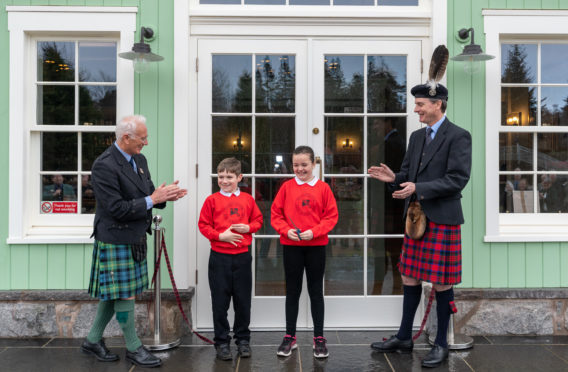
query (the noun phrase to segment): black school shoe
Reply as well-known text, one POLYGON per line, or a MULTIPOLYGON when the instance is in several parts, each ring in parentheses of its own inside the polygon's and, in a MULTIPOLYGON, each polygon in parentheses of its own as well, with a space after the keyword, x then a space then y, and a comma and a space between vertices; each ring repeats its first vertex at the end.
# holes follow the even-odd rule
POLYGON ((104 362, 108 362, 115 361, 119 360, 119 356, 115 354, 110 352, 106 346, 103 339, 100 340, 96 343, 92 343, 85 339, 81 346, 81 350, 85 353, 94 354, 98 360, 104 362))
POLYGON ((127 360, 136 365, 143 367, 159 367, 162 363, 161 359, 155 356, 147 349, 142 345, 134 352, 126 351, 126 360, 127 360))
POLYGON ((227 343, 222 343, 224 344, 215 345, 216 353, 216 357, 221 360, 226 361, 232 360, 232 355, 230 349, 230 345, 227 343))
POLYGON ((432 348, 423 360, 422 362, 422 366, 428 368, 432 368, 437 367, 441 365, 443 361, 447 359, 449 354, 449 349, 436 344, 432 348))
POLYGON ((371 348, 376 351, 386 353, 396 352, 403 353, 408 353, 412 352, 413 348, 413 343, 412 339, 406 340, 400 340, 394 335, 387 340, 380 342, 375 342, 371 344, 371 348))
POLYGON ((238 356, 239 354, 241 358, 249 358, 251 355, 251 350, 250 346, 249 341, 245 340, 240 340, 237 345, 238 352, 238 356))

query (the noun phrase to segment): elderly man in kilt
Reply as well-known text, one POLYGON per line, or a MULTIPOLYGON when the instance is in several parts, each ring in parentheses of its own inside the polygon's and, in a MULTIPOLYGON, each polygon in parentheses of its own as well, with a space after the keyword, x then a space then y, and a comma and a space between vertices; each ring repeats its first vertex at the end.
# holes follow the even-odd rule
POLYGON ((94 162, 92 168, 92 183, 96 200, 96 210, 93 235, 95 238, 89 288, 88 292, 92 296, 100 299, 96 315, 91 330, 81 346, 82 351, 92 354, 100 361, 107 362, 119 360, 119 356, 109 351, 102 338, 104 330, 114 314, 123 332, 126 343, 126 359, 137 365, 147 367, 156 367, 161 365, 161 360, 149 352, 142 344, 136 333, 134 319, 134 297, 148 287, 146 252, 147 251, 146 234, 151 232, 152 208, 164 208, 167 201, 175 201, 187 194, 187 190, 178 188, 177 181, 169 185, 163 184, 156 189, 152 182, 146 159, 141 153, 142 148, 149 143, 145 117, 138 115, 124 117, 116 126, 116 142, 108 148, 94 162))
POLYGON ((405 199, 405 218, 411 201, 418 201, 425 215, 425 231, 421 237, 414 239, 410 237, 407 230, 404 238, 399 267, 403 283, 403 312, 399 332, 386 341, 373 343, 371 347, 378 352, 411 352, 413 348, 412 327, 415 314, 421 298, 422 290, 421 281, 431 282, 436 292, 438 327, 434 346, 422 362, 422 367, 438 367, 448 356, 447 331, 451 314, 455 309, 454 302, 453 285, 461 283, 461 243, 460 226, 464 221, 461 205, 461 192, 469 180, 471 165, 471 136, 469 132, 453 124, 445 115, 447 105, 448 91, 443 85, 435 83, 435 88, 428 84, 414 86, 410 92, 415 98, 415 107, 414 112, 418 113, 420 122, 427 124, 426 128, 419 129, 411 134, 408 147, 400 171, 396 174, 384 164, 369 168, 370 176, 390 184, 395 190, 392 195, 395 199, 405 199))

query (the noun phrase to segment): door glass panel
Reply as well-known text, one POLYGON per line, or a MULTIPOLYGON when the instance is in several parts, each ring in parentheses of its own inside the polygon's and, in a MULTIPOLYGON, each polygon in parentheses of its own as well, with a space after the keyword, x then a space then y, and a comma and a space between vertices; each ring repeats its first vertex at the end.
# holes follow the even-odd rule
POLYGON ((283 248, 278 238, 255 238, 255 296, 285 296, 285 279, 283 263, 283 248))
POLYGON ((213 67, 212 72, 212 112, 246 112, 250 113, 252 109, 252 76, 251 55, 213 55, 212 58, 213 67))
POLYGON ((257 234, 262 235, 272 235, 270 234, 278 235, 271 225, 271 206, 278 191, 284 182, 285 182, 290 178, 256 178, 256 202, 263 216, 263 225, 257 234))
POLYGON ((336 200, 338 209, 339 217, 338 222, 330 234, 363 234, 364 230, 363 222, 363 209, 364 205, 363 194, 363 178, 343 178, 326 178, 325 180, 330 186, 336 200))
POLYGON ((364 5, 368 6, 370 5, 374 5, 374 0, 334 0, 332 5, 344 5, 357 6, 364 5))
POLYGON ((281 174, 293 173, 291 163, 292 153, 295 147, 295 117, 256 117, 256 161, 255 159, 256 166, 255 173, 268 174, 276 173, 281 174))
POLYGON ((363 112, 364 92, 364 56, 348 56, 326 55, 324 60, 325 88, 325 113, 359 113, 363 112))
POLYGON ((256 55, 256 88, 255 92, 256 96, 256 112, 274 112, 278 113, 291 112, 295 112, 295 56, 283 55, 266 55, 264 56, 256 55))
POLYGON ((325 163, 325 172, 335 174, 348 174, 363 173, 363 117, 327 117, 325 120, 325 133, 326 137, 325 142, 325 153, 333 156, 325 158, 330 161, 325 163))
POLYGON ((367 295, 398 295, 402 294, 402 285, 401 278, 398 271, 398 266, 403 240, 402 238, 388 238, 386 239, 368 239, 368 246, 367 281, 368 281, 367 290, 367 295))
POLYGON ((229 157, 234 157, 241 161, 241 167, 242 173, 251 173, 251 117, 246 117, 236 116, 232 117, 228 116, 222 117, 212 117, 212 172, 216 174, 216 167, 222 159, 229 157))
POLYGON ((406 112, 406 56, 368 56, 367 65, 367 104, 369 113, 382 112, 402 113, 406 112))
POLYGON ((331 238, 326 248, 326 264, 324 280, 324 295, 328 296, 341 295, 364 295, 364 239, 349 239, 331 238))
POLYGON ((245 4, 249 4, 268 5, 285 5, 285 0, 245 0, 245 4))

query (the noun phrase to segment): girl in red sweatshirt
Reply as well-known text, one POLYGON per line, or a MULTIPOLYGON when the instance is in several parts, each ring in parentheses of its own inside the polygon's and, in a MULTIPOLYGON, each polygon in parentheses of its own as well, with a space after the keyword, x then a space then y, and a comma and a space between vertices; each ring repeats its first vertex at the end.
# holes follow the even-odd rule
POLYGON ((313 150, 307 146, 299 146, 294 150, 292 159, 295 178, 284 183, 276 196, 271 209, 271 224, 280 235, 280 242, 283 246, 283 253, 286 284, 286 334, 277 352, 278 356, 289 356, 292 350, 297 348, 295 333, 303 274, 305 268, 311 305, 311 310, 314 326, 314 357, 325 358, 329 355, 323 335, 324 313, 323 280, 325 270, 326 248, 329 233, 339 220, 336 202, 330 187, 313 175, 315 164, 313 150))

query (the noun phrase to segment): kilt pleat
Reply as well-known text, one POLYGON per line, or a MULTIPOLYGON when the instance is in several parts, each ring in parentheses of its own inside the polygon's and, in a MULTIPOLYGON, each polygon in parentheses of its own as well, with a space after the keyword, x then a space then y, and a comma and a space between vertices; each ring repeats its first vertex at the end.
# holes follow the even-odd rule
POLYGON ((453 285, 461 283, 461 230, 460 225, 451 225, 437 224, 429 220, 427 225, 423 238, 419 240, 414 240, 405 234, 403 245, 400 257, 399 270, 402 275, 416 279, 442 285, 453 285))
POLYGON ((148 288, 148 276, 146 259, 138 263, 133 259, 131 251, 131 245, 123 244, 113 244, 105 243, 95 240, 93 251, 93 255, 88 292, 91 296, 104 300, 112 300, 131 297, 136 295, 148 288))

